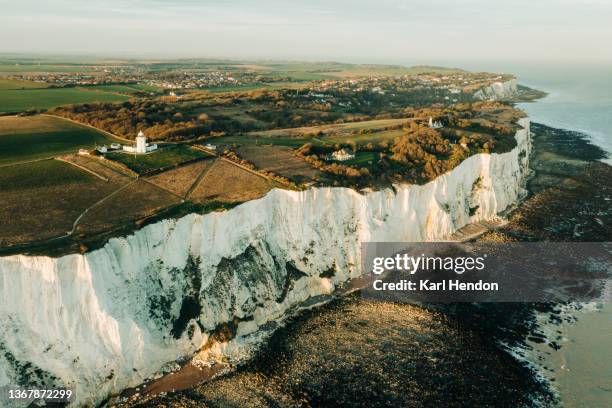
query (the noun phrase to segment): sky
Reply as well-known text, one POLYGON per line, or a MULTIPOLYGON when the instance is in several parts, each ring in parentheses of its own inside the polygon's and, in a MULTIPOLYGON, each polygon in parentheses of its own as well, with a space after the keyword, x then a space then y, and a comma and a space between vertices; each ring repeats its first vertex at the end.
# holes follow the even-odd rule
POLYGON ((612 36, 612 0, 306 0, 97 0, 0 0, 0 53, 46 54, 168 58, 185 57, 251 59, 326 60, 349 62, 420 64, 443 64, 470 60, 509 61, 528 61, 612 62, 611 44, 612 36))

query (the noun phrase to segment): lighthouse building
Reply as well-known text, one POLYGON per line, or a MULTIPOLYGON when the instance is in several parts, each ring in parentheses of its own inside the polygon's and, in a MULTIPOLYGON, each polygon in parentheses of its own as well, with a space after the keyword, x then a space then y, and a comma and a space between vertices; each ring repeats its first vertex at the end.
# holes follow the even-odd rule
POLYGON ((146 142, 146 137, 141 130, 136 137, 136 146, 123 146, 123 150, 130 153, 142 154, 157 150, 158 147, 157 144, 150 144, 146 142))

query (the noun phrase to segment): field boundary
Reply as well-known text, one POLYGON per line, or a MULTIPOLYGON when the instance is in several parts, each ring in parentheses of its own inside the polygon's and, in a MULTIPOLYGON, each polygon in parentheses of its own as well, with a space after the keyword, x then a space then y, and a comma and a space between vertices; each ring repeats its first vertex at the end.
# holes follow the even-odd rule
POLYGON ((66 237, 72 236, 76 230, 79 222, 91 209, 101 204, 115 195, 124 189, 133 184, 138 180, 134 179, 125 184, 106 196, 102 198, 83 211, 77 218, 73 223, 72 230, 67 233, 66 237))
POLYGON ((39 115, 50 117, 62 119, 73 123, 79 125, 91 128, 100 132, 114 139, 125 142, 134 143, 134 140, 127 139, 116 135, 112 133, 94 126, 61 116, 47 113, 42 113, 39 115))
POLYGON ((66 163, 86 172, 87 172, 104 181, 108 183, 109 179, 97 173, 92 170, 78 164, 62 158, 60 157, 55 157, 55 160, 66 163))
POLYGON ((221 160, 232 164, 250 173, 263 178, 274 183, 291 187, 293 187, 281 182, 256 170, 251 169, 247 167, 235 162, 217 154, 213 153, 209 151, 204 147, 197 145, 192 146, 197 149, 205 152, 211 155, 216 157, 221 160))
POLYGON ((183 198, 186 201, 193 192, 201 183, 204 178, 209 171, 214 165, 215 163, 212 164, 212 165, 203 169, 189 189, 185 194, 183 198))
POLYGON ((0 164, 0 168, 9 167, 27 164, 37 162, 43 161, 52 160, 56 157, 54 156, 51 156, 47 157, 36 159, 18 162, 2 164, 0 164))

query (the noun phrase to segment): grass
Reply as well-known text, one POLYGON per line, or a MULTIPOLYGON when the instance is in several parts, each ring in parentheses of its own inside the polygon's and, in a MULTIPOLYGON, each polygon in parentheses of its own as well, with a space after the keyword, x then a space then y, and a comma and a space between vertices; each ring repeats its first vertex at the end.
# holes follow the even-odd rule
POLYGON ((97 102, 115 102, 126 101, 130 97, 114 93, 80 87, 74 88, 16 89, 0 88, 0 113, 22 112, 33 109, 46 109, 62 105, 71 104, 77 104, 97 102))
POLYGON ((253 90, 270 88, 272 86, 268 84, 258 83, 260 84, 251 84, 237 85, 225 86, 202 88, 198 89, 206 90, 212 93, 234 92, 243 91, 249 91, 253 90))
POLYGON ((339 124, 332 124, 316 126, 302 127, 252 132, 248 135, 257 135, 261 137, 271 138, 284 137, 304 137, 317 134, 326 135, 345 135, 353 132, 366 131, 374 132, 380 130, 385 130, 385 128, 392 126, 402 125, 414 119, 400 118, 402 119, 380 119, 356 122, 352 122, 339 124))
POLYGON ((123 164, 140 175, 149 174, 159 170, 174 167, 187 162, 210 156, 198 150, 185 145, 179 145, 164 148, 148 154, 142 155, 137 155, 119 152, 115 153, 111 153, 106 156, 109 159, 123 164))
POLYGON ((99 85, 88 87, 86 89, 114 93, 119 93, 131 95, 141 92, 149 92, 158 93, 162 90, 156 87, 142 84, 115 84, 113 85, 99 85))
POLYGON ((86 172, 81 171, 75 167, 53 160, 49 160, 21 165, 5 167, 0 171, 0 191, 8 191, 46 187, 56 187, 74 183, 92 183, 96 181, 95 177, 86 172))
POLYGON ((92 71, 93 67, 89 66, 73 65, 64 65, 42 64, 8 64, 0 64, 0 72, 5 73, 12 73, 35 72, 81 72, 92 71))
POLYGON ((209 140, 213 144, 222 147, 236 144, 240 145, 243 144, 256 145, 254 144, 292 147, 299 147, 307 143, 311 142, 314 144, 325 144, 314 140, 303 137, 276 137, 272 138, 260 137, 259 138, 254 135, 249 134, 245 135, 240 135, 219 137, 209 140))
POLYGON ((321 139, 330 143, 348 143, 349 141, 353 141, 359 144, 376 143, 384 141, 393 141, 397 137, 401 136, 403 133, 403 129, 399 129, 395 130, 386 130, 378 132, 366 133, 365 134, 349 135, 328 136, 321 139))
POLYGON ((274 172, 272 173, 286 177, 298 183, 315 179, 319 172, 303 160, 295 155, 292 149, 286 147, 245 145, 240 147, 237 152, 239 156, 253 164, 259 169, 274 172))
POLYGON ((179 199, 168 192, 141 179, 126 187, 99 205, 95 207, 84 216, 78 226, 77 233, 80 237, 127 225, 133 225, 139 219, 153 215, 167 207, 179 203, 179 199))
POLYGON ((36 89, 47 88, 49 84, 39 82, 8 79, 0 79, 0 90, 13 90, 32 89, 36 89))
POLYGON ((45 158, 76 151, 80 148, 93 148, 96 143, 103 144, 111 141, 106 135, 91 128, 79 125, 62 119, 44 116, 31 116, 29 117, 0 117, 0 165, 45 158))
POLYGON ((185 196, 198 178, 208 170, 215 162, 215 158, 211 157, 210 159, 200 161, 175 168, 153 176, 148 178, 148 180, 155 184, 180 196, 185 196))
POLYGON ((199 185, 195 188, 190 197, 191 200, 197 203, 202 203, 214 201, 227 203, 238 202, 243 202, 261 197, 274 187, 275 183, 253 174, 245 170, 225 161, 217 160, 214 165, 210 168, 202 179, 199 185))

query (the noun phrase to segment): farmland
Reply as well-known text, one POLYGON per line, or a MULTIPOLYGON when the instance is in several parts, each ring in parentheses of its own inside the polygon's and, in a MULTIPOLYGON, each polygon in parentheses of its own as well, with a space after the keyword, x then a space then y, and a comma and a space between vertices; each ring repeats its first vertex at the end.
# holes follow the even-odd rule
POLYGON ((22 89, 20 88, 25 86, 19 81, 15 81, 14 88, 10 88, 10 85, 5 82, 4 86, 0 88, 0 113, 20 112, 35 109, 46 109, 62 105, 98 102, 118 102, 128 100, 128 96, 116 93, 82 87, 56 88, 39 88, 33 87, 22 89))
POLYGON ((128 95, 132 95, 145 93, 149 94, 152 93, 154 94, 161 93, 161 89, 156 87, 140 84, 117 84, 113 85, 103 85, 89 86, 84 89, 90 90, 94 90, 106 92, 116 93, 128 95))
POLYGON ((34 116, 30 117, 0 117, 0 165, 56 156, 65 153, 73 152, 81 148, 93 148, 95 144, 103 144, 112 142, 106 135, 91 128, 83 126, 58 118, 43 116, 34 116))
POLYGON ((75 220, 85 209, 116 189, 119 185, 105 182, 68 164, 53 160, 47 160, 38 162, 0 168, 0 218, 2 225, 0 236, 0 245, 12 244, 26 241, 43 239, 63 235, 70 231, 75 220))
POLYGON ((155 175, 148 178, 149 181, 180 196, 186 196, 194 184, 198 182, 199 178, 203 176, 212 166, 215 162, 215 160, 212 156, 207 159, 199 161, 178 167, 155 175))
POLYGON ((128 225, 138 226, 134 223, 139 219, 153 215, 158 211, 180 202, 179 198, 162 189, 142 180, 135 180, 110 197, 87 213, 80 221, 77 230, 78 236, 85 236, 128 225))
POLYGON ((255 165, 255 167, 261 170, 268 171, 287 178, 297 183, 308 182, 316 178, 319 173, 319 171, 310 166, 301 159, 295 156, 292 149, 283 147, 271 146, 261 146, 245 145, 238 148, 237 152, 240 157, 255 165))
POLYGON ((11 64, 5 63, 0 63, 0 73, 9 73, 32 72, 82 72, 90 71, 94 69, 92 66, 82 65, 53 64, 47 63, 43 64, 25 63, 15 63, 11 64))
POLYGON ((4 79, 0 79, 0 91, 5 90, 17 90, 32 89, 36 89, 47 88, 48 84, 40 82, 27 81, 4 79))
POLYGON ((260 177, 223 160, 218 160, 207 172, 199 184, 194 190, 191 196, 193 201, 201 203, 212 201, 229 202, 242 202, 258 198, 264 195, 271 189, 278 185, 262 177, 260 177))
POLYGON ((400 127, 413 119, 400 118, 398 119, 383 119, 345 123, 315 126, 280 129, 252 132, 249 135, 267 138, 307 137, 333 135, 349 135, 360 132, 374 132, 386 129, 390 127, 400 127))
POLYGON ((96 245, 114 234, 123 233, 163 217, 227 208, 262 196, 274 188, 305 189, 312 185, 381 188, 397 182, 423 183, 445 173, 471 154, 506 151, 513 147, 518 111, 500 103, 476 101, 465 88, 476 89, 501 77, 483 73, 474 74, 428 67, 372 66, 331 63, 269 62, 242 64, 225 61, 205 63, 190 61, 172 63, 123 61, 97 65, 67 64, 15 65, 3 76, 0 61, 0 112, 50 108, 51 115, 0 117, 0 181, 2 205, 0 221, 6 225, 0 245, 49 239, 64 246, 96 245), (133 139, 142 130, 150 143, 159 143, 160 149, 146 154, 133 154, 116 151, 79 155, 76 151, 133 139), (334 160, 341 149, 355 156, 347 161, 334 160), (216 146, 214 155, 200 150, 208 143, 216 146), (440 123, 428 125, 428 118, 440 123))

